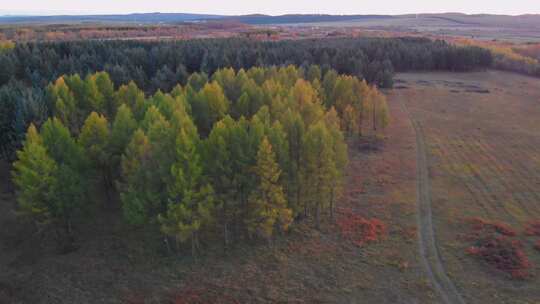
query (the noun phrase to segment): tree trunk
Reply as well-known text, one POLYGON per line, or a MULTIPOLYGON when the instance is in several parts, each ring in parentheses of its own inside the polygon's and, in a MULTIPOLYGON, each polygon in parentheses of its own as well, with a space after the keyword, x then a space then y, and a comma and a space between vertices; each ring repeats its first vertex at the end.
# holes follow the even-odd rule
POLYGON ((373 102, 372 113, 373 128, 374 136, 376 133, 376 129, 377 131, 376 124, 376 104, 375 99, 373 102))
POLYGON ((171 250, 170 245, 168 239, 167 235, 166 237, 165 235, 163 242, 164 240, 165 246, 166 246, 168 255, 171 255, 171 250))
POLYGON ((200 246, 199 235, 198 231, 195 235, 196 243, 195 241, 196 249, 199 253, 201 249, 200 246))
POLYGON ((320 230, 320 203, 317 203, 316 206, 316 211, 315 209, 316 213, 315 215, 316 219, 316 226, 317 230, 320 230))
POLYGON ((365 106, 361 105, 361 108, 359 112, 358 123, 358 133, 359 137, 362 137, 363 118, 364 114, 364 107, 365 106))
POLYGON ((229 246, 229 241, 228 230, 228 226, 226 221, 224 224, 224 247, 225 251, 227 251, 229 246))
POLYGON ((196 233, 194 232, 192 232, 191 242, 192 252, 192 258, 193 256, 196 260, 196 233))
POLYGON ((330 219, 333 220, 334 218, 334 187, 332 187, 330 199, 330 219))
POLYGON ((107 209, 107 207, 111 205, 111 193, 110 195, 111 184, 110 180, 106 172, 106 170, 103 176, 103 183, 105 188, 106 200, 105 202, 104 200, 103 208, 106 209, 107 209))

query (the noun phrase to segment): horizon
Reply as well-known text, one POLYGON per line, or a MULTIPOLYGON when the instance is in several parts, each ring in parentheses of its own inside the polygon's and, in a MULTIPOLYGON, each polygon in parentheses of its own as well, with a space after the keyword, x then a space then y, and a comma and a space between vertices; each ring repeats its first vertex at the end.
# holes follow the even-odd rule
POLYGON ((321 0, 302 0, 296 1, 276 0, 270 3, 256 3, 239 0, 231 0, 227 6, 223 6, 214 0, 202 0, 195 2, 184 3, 171 0, 158 0, 151 2, 136 0, 129 1, 129 5, 124 1, 118 1, 96 0, 90 3, 82 0, 57 0, 44 2, 36 0, 21 0, 5 4, 0 10, 0 15, 37 16, 72 15, 121 15, 155 13, 176 13, 199 14, 233 16, 240 15, 261 14, 274 16, 291 14, 346 15, 389 15, 459 13, 471 15, 480 14, 512 15, 540 14, 540 1, 532 0, 517 0, 510 2, 496 3, 486 0, 481 0, 474 2, 463 0, 433 2, 429 0, 410 0, 403 3, 390 3, 384 4, 359 1, 354 3, 344 0, 325 1, 321 0))
POLYGON ((36 17, 59 16, 85 16, 92 15, 97 16, 120 15, 153 14, 180 14, 203 15, 210 15, 232 17, 236 16, 257 15, 275 16, 294 15, 322 15, 341 16, 364 15, 379 15, 398 16, 407 15, 452 14, 460 14, 472 16, 477 15, 484 15, 515 16, 525 16, 529 15, 536 16, 540 16, 540 13, 519 13, 515 14, 501 13, 486 13, 482 12, 474 13, 470 13, 455 11, 451 11, 433 12, 429 11, 423 12, 407 12, 396 14, 372 13, 356 13, 344 14, 321 12, 312 13, 308 12, 289 12, 281 14, 273 14, 256 12, 237 14, 224 14, 200 12, 182 11, 144 11, 122 12, 103 12, 81 11, 42 11, 38 12, 28 11, 5 11, 0 8, 0 17, 36 17))

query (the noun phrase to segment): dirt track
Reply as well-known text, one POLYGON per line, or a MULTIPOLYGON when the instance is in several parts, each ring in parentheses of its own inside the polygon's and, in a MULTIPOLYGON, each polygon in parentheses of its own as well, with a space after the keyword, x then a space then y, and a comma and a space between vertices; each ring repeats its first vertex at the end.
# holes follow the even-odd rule
POLYGON ((408 115, 413 126, 416 136, 417 174, 417 198, 418 210, 417 214, 419 250, 421 262, 428 277, 443 303, 452 304, 456 303, 461 304, 465 303, 459 292, 447 274, 442 262, 437 248, 434 228, 432 222, 431 195, 428 166, 423 132, 422 127, 414 118, 407 109, 402 100, 400 100, 400 104, 408 115))

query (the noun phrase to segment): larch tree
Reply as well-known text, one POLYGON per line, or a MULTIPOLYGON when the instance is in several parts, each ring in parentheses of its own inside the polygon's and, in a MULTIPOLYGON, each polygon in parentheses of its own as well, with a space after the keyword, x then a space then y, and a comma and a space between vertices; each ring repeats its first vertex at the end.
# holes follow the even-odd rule
POLYGON ((149 159, 151 156, 151 149, 149 141, 143 130, 139 129, 134 133, 130 142, 127 147, 122 159, 121 165, 122 169, 122 178, 118 185, 120 192, 120 196, 122 204, 122 208, 124 217, 127 222, 134 225, 140 225, 146 223, 149 219, 149 205, 156 200, 156 194, 147 189, 147 184, 151 178, 147 172, 149 159))
MULTIPOLYGON (((164 116, 159 113, 150 124, 147 133, 151 148, 151 155, 148 161, 150 168, 148 174, 151 177, 146 186, 149 192, 155 194, 154 200, 151 203, 152 211, 151 215, 154 216, 163 211, 167 208, 167 186, 171 181, 172 178, 170 169, 175 160, 175 132, 170 122, 166 120, 164 116)), ((153 105, 149 110, 152 109, 153 105)))
POLYGON ((87 100, 89 108, 89 111, 96 111, 102 113, 106 112, 105 104, 105 100, 98 87, 94 76, 90 74, 86 76, 84 81, 85 89, 84 95, 87 100))
POLYGON ((250 191, 253 185, 253 181, 250 174, 250 170, 256 156, 256 150, 258 145, 257 141, 262 134, 263 130, 251 122, 248 122, 243 116, 237 121, 230 125, 227 143, 231 161, 230 162, 231 173, 230 178, 232 190, 229 206, 233 232, 235 237, 239 236, 245 215, 247 202, 250 191))
POLYGON ((217 122, 208 137, 204 142, 204 161, 205 171, 211 184, 215 191, 215 203, 218 208, 217 217, 217 222, 223 230, 223 238, 226 249, 231 241, 231 232, 230 228, 232 220, 234 196, 234 192, 232 160, 229 141, 231 129, 234 127, 235 122, 227 115, 223 120, 217 122))
POLYGON ((310 65, 307 71, 306 78, 308 81, 313 82, 316 80, 320 82, 322 77, 322 75, 320 67, 317 65, 310 65))
POLYGON ((166 119, 165 118, 158 108, 154 105, 150 105, 148 109, 146 111, 144 115, 144 117, 140 123, 140 124, 142 128, 147 133, 151 125, 157 121, 161 121, 166 119))
POLYGON ((331 183, 330 188, 329 206, 330 212, 330 216, 333 220, 334 216, 335 203, 342 193, 343 189, 345 169, 348 163, 348 148, 344 138, 343 132, 340 129, 340 118, 334 108, 332 108, 326 112, 324 119, 326 125, 330 136, 328 137, 331 141, 333 161, 335 168, 328 171, 328 173, 332 175, 330 179, 331 183))
POLYGON ((59 77, 54 84, 49 85, 48 90, 49 101, 53 106, 53 114, 57 117, 73 132, 77 132, 79 127, 82 122, 78 114, 77 109, 77 102, 73 94, 70 89, 67 85, 63 77, 59 77))
POLYGON ((187 84, 196 91, 198 91, 202 89, 204 85, 208 82, 208 75, 205 73, 193 73, 188 77, 187 84))
POLYGON ((330 134, 324 121, 319 122, 310 126, 304 137, 304 148, 303 152, 305 164, 301 169, 303 172, 302 176, 303 184, 303 194, 306 198, 306 208, 314 211, 317 228, 320 228, 320 221, 322 209, 330 202, 332 190, 332 180, 336 175, 336 170, 335 157, 332 145, 332 141, 330 134))
POLYGON ((148 104, 151 105, 155 106, 165 118, 169 120, 170 119, 175 108, 177 106, 176 101, 170 94, 165 94, 159 90, 152 96, 152 97, 148 99, 148 104))
POLYGON ((359 129, 358 122, 358 117, 359 113, 357 113, 357 111, 354 106, 348 105, 347 105, 344 110, 344 111, 342 115, 341 123, 343 126, 343 128, 348 136, 353 136, 357 134, 359 129))
POLYGON ((87 155, 91 161, 95 170, 97 171, 104 186, 106 195, 110 200, 110 192, 113 186, 113 174, 111 164, 111 154, 109 149, 110 133, 108 122, 105 116, 92 112, 86 120, 81 130, 79 137, 79 143, 84 149, 87 155))
POLYGON ((70 247, 72 240, 72 226, 74 217, 81 214, 82 209, 86 207, 85 203, 87 198, 86 177, 88 162, 83 150, 76 142, 66 127, 62 124, 60 120, 54 118, 46 121, 41 128, 41 135, 47 151, 51 157, 57 164, 55 187, 51 191, 52 198, 54 202, 51 209, 54 218, 58 220, 58 225, 66 235, 65 241, 67 241, 66 246, 70 247))
POLYGON ((137 128, 137 124, 130 109, 126 104, 122 104, 118 109, 111 128, 110 137, 108 148, 111 159, 111 169, 113 172, 115 178, 118 178, 120 170, 121 157, 130 141, 134 132, 137 128))
POLYGON ((203 135, 209 134, 209 133, 212 128, 213 124, 223 118, 227 114, 229 107, 229 102, 225 96, 221 87, 217 82, 206 83, 203 88, 196 95, 191 106, 195 122, 198 128, 203 135))
POLYGON ((280 175, 280 182, 283 187, 285 193, 288 194, 289 180, 289 175, 293 174, 291 171, 289 149, 289 144, 285 130, 281 123, 279 121, 275 121, 272 125, 266 132, 268 139, 276 156, 276 160, 280 167, 282 171, 280 175))
POLYGON ((246 224, 250 234, 257 234, 269 240, 277 227, 282 230, 286 230, 292 222, 292 211, 288 208, 285 196, 281 185, 279 179, 281 172, 275 158, 271 145, 265 136, 260 145, 257 155, 257 163, 254 169, 255 175, 257 179, 257 185, 254 191, 250 194, 248 209, 248 215, 246 219, 246 224))
POLYGON ((203 229, 209 227, 213 221, 214 200, 212 187, 203 180, 203 169, 199 153, 194 142, 187 133, 181 130, 176 139, 176 162, 171 166, 171 171, 173 178, 168 188, 169 198, 168 207, 166 213, 157 217, 161 225, 161 229, 164 234, 174 237, 177 241, 184 242, 191 239, 192 249, 192 255, 196 256, 196 252, 200 249, 199 236, 199 232, 203 229))
POLYGON ((243 92, 231 109, 231 113, 235 118, 239 118, 240 116, 249 117, 253 116, 264 104, 263 92, 254 80, 248 79, 241 88, 241 92, 243 92))
POLYGON ((384 130, 388 126, 389 122, 389 117, 388 106, 386 101, 386 97, 381 93, 377 91, 374 97, 373 106, 374 106, 373 113, 373 127, 374 135, 377 135, 377 130, 384 130))
POLYGON ((51 223, 54 219, 54 197, 52 192, 55 188, 57 182, 56 178, 57 164, 47 153, 41 137, 33 124, 31 124, 28 129, 22 149, 17 152, 18 159, 13 165, 14 169, 12 173, 14 182, 17 190, 17 199, 21 214, 25 216, 29 216, 36 224, 41 225, 51 223))
POLYGON ((334 70, 328 70, 325 74, 323 79, 322 82, 322 86, 324 93, 325 91, 324 102, 326 108, 330 108, 334 103, 333 97, 334 89, 338 76, 337 72, 334 70))
POLYGON ((290 99, 291 99, 293 109, 297 110, 301 115, 303 120, 307 125, 311 125, 317 121, 323 116, 324 112, 320 99, 317 93, 310 83, 302 79, 298 79, 291 91, 290 99))
POLYGON ((235 102, 240 96, 241 92, 240 89, 242 88, 237 86, 236 76, 236 72, 231 68, 223 68, 225 69, 220 69, 215 72, 212 76, 212 81, 216 81, 223 89, 224 93, 231 102, 235 102))
POLYGON ((135 119, 138 121, 142 120, 145 114, 147 108, 147 104, 145 98, 144 92, 139 89, 135 83, 136 82, 131 81, 128 85, 122 85, 115 94, 116 105, 125 104, 129 106, 133 114, 135 119))
POLYGON ((302 195, 302 172, 301 168, 303 163, 303 152, 305 129, 305 125, 300 114, 289 109, 284 116, 282 122, 285 131, 287 135, 288 145, 288 157, 290 166, 290 170, 288 176, 288 180, 287 195, 289 204, 296 215, 302 211, 302 207, 307 214, 307 208, 305 205, 305 200, 302 195))
POLYGON ((102 104, 103 113, 110 121, 115 117, 117 109, 116 98, 115 100, 114 94, 115 90, 114 85, 108 73, 104 72, 98 72, 92 76, 97 87, 103 99, 103 106, 102 104))
POLYGON ((200 93, 202 97, 208 104, 210 124, 209 127, 211 127, 217 121, 224 117, 228 111, 229 107, 229 102, 225 96, 221 87, 216 83, 209 83, 211 84, 206 84, 200 93))
POLYGON ((265 82, 266 78, 266 71, 268 70, 262 67, 251 67, 247 72, 248 77, 251 79, 252 79, 260 86, 265 82))

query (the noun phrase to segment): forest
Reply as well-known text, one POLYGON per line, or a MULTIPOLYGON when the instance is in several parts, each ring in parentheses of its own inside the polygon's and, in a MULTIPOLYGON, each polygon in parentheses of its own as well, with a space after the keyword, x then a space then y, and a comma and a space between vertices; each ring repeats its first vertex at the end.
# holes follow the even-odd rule
POLYGON ((464 71, 488 68, 492 61, 491 52, 475 46, 453 46, 445 42, 419 38, 337 38, 271 42, 261 42, 244 39, 211 39, 170 42, 104 41, 89 41, 7 44, 0 54, 0 105, 3 110, 0 114, 0 154, 2 158, 14 159, 14 150, 19 147, 30 121, 41 125, 54 112, 45 87, 60 76, 76 74, 85 75, 105 70, 116 87, 133 81, 145 94, 152 94, 158 90, 169 93, 176 84, 186 85, 190 73, 200 72, 204 78, 221 68, 230 67, 236 70, 247 69, 256 66, 264 67, 294 65, 305 71, 312 65, 319 65, 323 74, 332 69, 338 73, 357 77, 379 87, 391 87, 393 83, 393 74, 397 71, 424 70, 441 70, 464 71))
POLYGON ((384 95, 361 79, 329 70, 323 75, 319 66, 312 65, 305 71, 294 66, 263 68, 255 67, 248 70, 220 69, 208 77, 203 73, 193 73, 187 79, 185 86, 178 84, 170 91, 146 95, 133 81, 116 89, 107 72, 99 72, 82 78, 77 74, 59 77, 45 89, 51 115, 40 127, 30 123, 22 148, 17 153, 13 174, 21 216, 31 221, 39 229, 51 229, 63 251, 71 251, 78 220, 119 208, 122 219, 133 226, 156 227, 164 235, 169 251, 178 250, 180 244, 189 242, 194 255, 202 250, 209 240, 221 239, 225 247, 243 240, 263 239, 271 241, 273 235, 285 232, 295 219, 311 217, 318 228, 322 215, 333 217, 336 200, 340 197, 347 158, 346 136, 377 136, 389 123, 388 111, 384 95))

